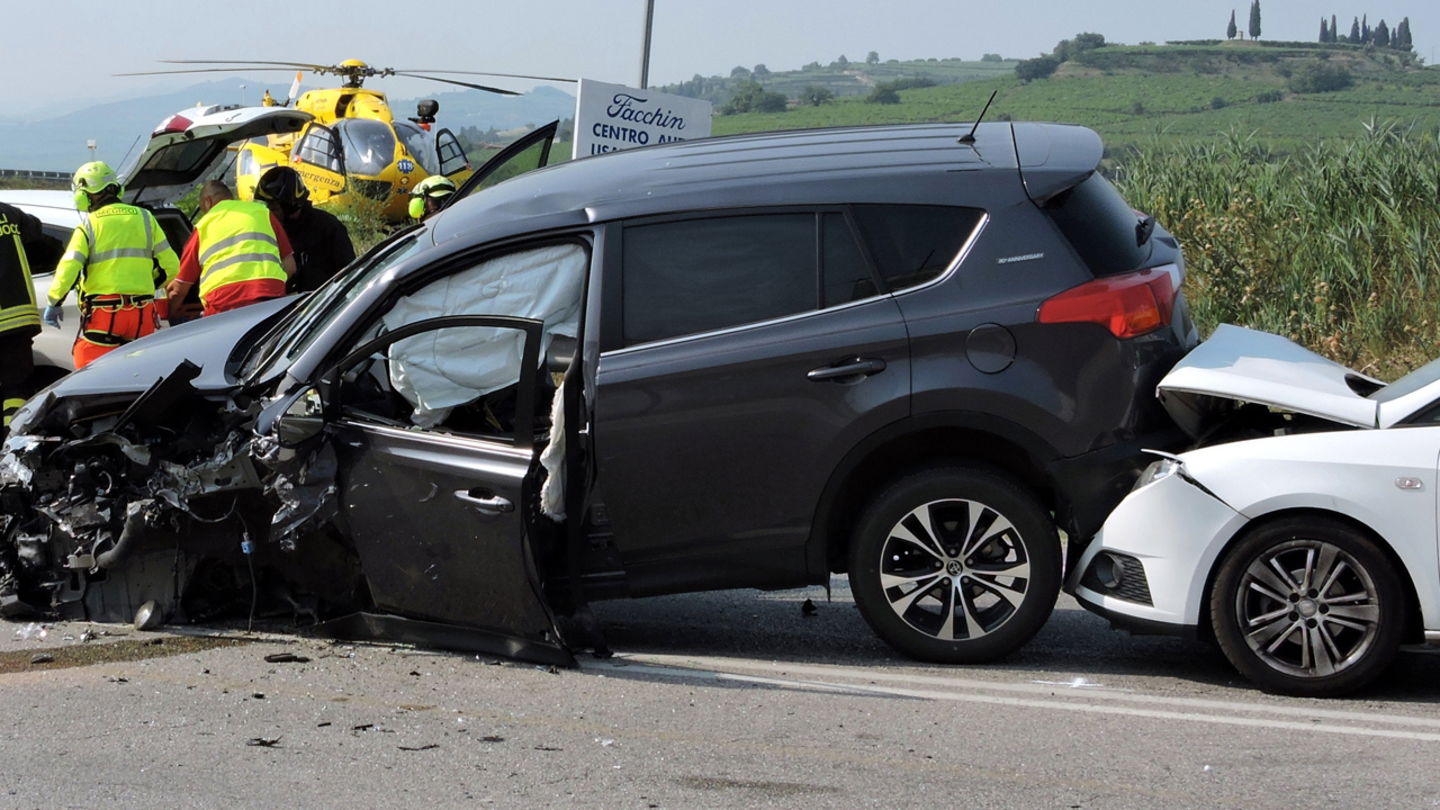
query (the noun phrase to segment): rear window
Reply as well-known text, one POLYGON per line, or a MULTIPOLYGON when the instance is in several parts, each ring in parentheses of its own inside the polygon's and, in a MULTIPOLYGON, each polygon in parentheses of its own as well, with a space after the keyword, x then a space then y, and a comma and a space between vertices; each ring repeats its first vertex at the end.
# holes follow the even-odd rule
POLYGON ((1069 190, 1055 197, 1045 206, 1045 210, 1094 275, 1103 276, 1130 272, 1148 267, 1153 243, 1138 245, 1136 227, 1142 218, 1122 197, 1108 180, 1096 173, 1069 190))
POLYGON ((919 285, 938 277, 952 265, 985 213, 981 210, 955 207, 907 205, 858 205, 852 208, 860 230, 890 291, 896 291, 919 285))

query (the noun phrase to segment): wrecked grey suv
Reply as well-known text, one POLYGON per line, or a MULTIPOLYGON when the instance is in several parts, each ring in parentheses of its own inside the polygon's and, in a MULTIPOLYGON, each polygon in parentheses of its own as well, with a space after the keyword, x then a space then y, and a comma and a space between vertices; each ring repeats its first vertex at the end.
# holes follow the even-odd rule
POLYGON ((987 124, 857 128, 716 138, 603 155, 531 172, 472 195, 380 246, 310 297, 269 302, 169 330, 107 356, 42 393, 20 412, 3 461, 0 612, 127 620, 143 607, 178 622, 252 612, 293 614, 345 636, 378 636, 564 663, 573 648, 599 646, 586 601, 711 589, 800 587, 848 571, 860 610, 881 637, 909 655, 948 663, 993 659, 1026 642, 1051 612, 1063 568, 1057 528, 1087 538, 1132 483, 1144 447, 1172 447, 1180 438, 1153 399, 1154 382, 1197 340, 1180 289, 1184 265, 1176 242, 1151 218, 1134 212, 1096 171, 1103 147, 1091 130, 1051 124, 987 124))

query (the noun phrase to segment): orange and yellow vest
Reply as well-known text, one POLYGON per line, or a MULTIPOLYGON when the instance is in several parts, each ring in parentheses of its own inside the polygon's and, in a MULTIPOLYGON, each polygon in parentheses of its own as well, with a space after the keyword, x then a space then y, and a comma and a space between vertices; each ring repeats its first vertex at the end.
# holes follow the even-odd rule
POLYGON ((89 213, 88 217, 73 232, 67 249, 58 265, 47 297, 50 304, 59 305, 78 282, 81 298, 98 295, 150 295, 178 273, 179 261, 154 216, 148 210, 122 203, 111 203, 89 213))

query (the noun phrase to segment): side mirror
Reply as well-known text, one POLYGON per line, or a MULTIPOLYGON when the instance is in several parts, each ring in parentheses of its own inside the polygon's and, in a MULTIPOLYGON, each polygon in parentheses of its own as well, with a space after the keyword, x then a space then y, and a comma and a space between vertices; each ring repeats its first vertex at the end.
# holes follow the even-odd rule
POLYGON ((262 436, 274 436, 282 447, 293 448, 320 435, 325 425, 323 400, 316 388, 309 386, 297 389, 267 405, 256 419, 255 432, 262 436))

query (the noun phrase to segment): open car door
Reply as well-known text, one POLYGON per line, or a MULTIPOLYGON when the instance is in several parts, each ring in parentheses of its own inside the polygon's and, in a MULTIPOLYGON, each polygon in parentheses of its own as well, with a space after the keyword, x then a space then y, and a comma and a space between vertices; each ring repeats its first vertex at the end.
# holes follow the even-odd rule
POLYGON ((322 435, 336 458, 337 523, 354 545, 376 612, 355 614, 326 624, 339 637, 408 641, 437 647, 501 655, 546 664, 574 666, 543 597, 532 544, 550 522, 538 513, 540 475, 535 438, 542 322, 533 319, 478 315, 452 315, 412 322, 360 345, 304 397, 293 400, 279 421, 280 436, 322 435), (498 396, 482 398, 452 409, 444 419, 483 421, 491 426, 479 432, 420 427, 404 418, 411 408, 388 381, 424 377, 423 362, 404 368, 405 357, 445 357, 432 347, 445 344, 478 345, 506 331, 523 333, 518 379, 498 396), (323 415, 323 434, 317 434, 317 407, 323 415))
POLYGON ((331 128, 317 123, 310 125, 295 143, 290 156, 291 165, 300 174, 311 194, 311 202, 320 203, 335 195, 342 193, 346 187, 344 154, 338 133, 331 128))
POLYGON ((552 145, 559 126, 559 121, 553 121, 528 133, 503 149, 473 173, 446 202, 447 207, 477 191, 523 173, 549 165, 552 145))

